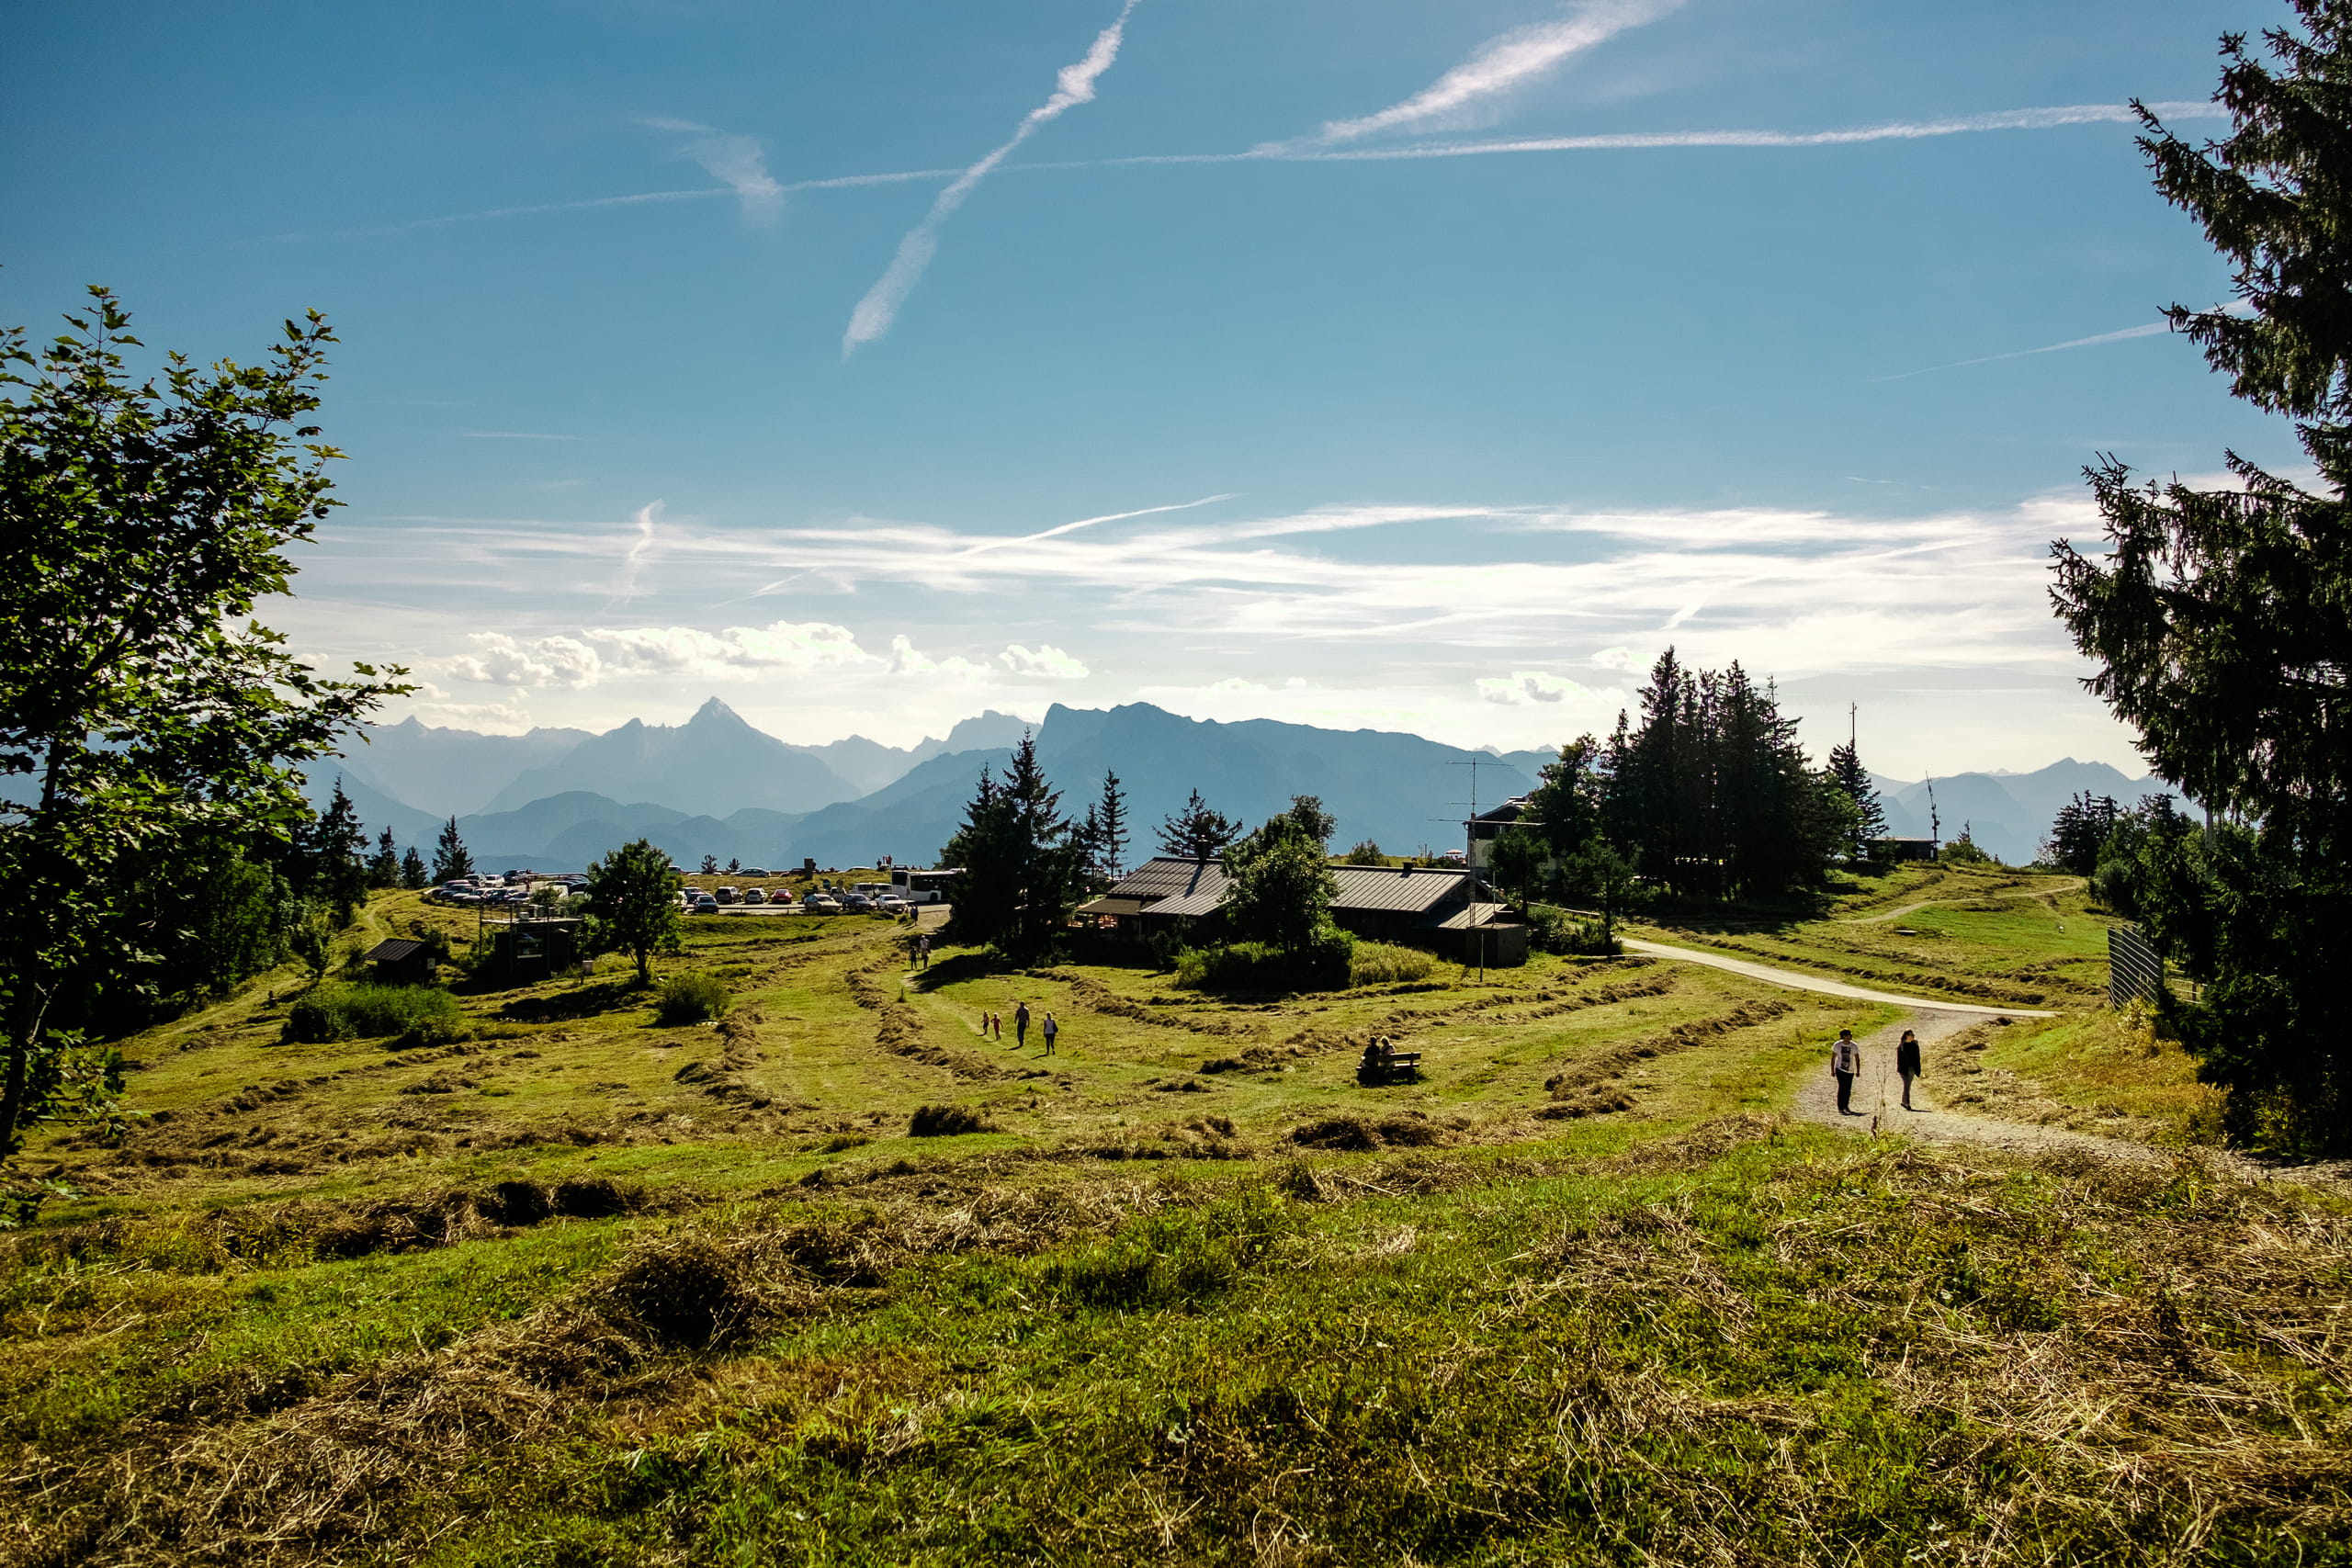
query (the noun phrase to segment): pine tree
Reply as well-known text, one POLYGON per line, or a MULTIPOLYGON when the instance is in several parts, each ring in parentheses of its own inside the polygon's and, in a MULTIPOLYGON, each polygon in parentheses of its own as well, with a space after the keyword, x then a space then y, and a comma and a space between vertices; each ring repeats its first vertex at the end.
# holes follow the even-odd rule
POLYGON ((474 874, 474 865, 469 853, 459 833, 457 818, 453 814, 447 821, 438 838, 433 863, 432 881, 435 884, 444 884, 474 874))
POLYGON ((1208 807, 1196 788, 1191 791, 1186 807, 1164 820, 1156 836, 1165 854, 1198 860, 1215 859, 1241 834, 1241 823, 1208 807))
POLYGON ((327 807, 297 838, 288 880, 298 896, 315 899, 326 910, 335 929, 349 925, 368 887, 368 870, 361 857, 368 841, 355 808, 338 780, 327 807))
POLYGON ((2107 457, 2086 470, 2110 547, 2086 554, 2055 541, 2053 604, 2080 649, 2101 667, 2089 688, 2137 730, 2153 770, 2223 818, 2212 828, 2164 840, 2134 862, 2143 928, 2203 985, 2193 1001, 2163 1000, 2206 1079, 2224 1085, 2223 1123, 2238 1138, 2301 1154, 2352 1149, 2352 1007, 2340 978, 2352 965, 2352 209, 2351 5, 2345 0, 2291 0, 2302 28, 2267 33, 2267 64, 2237 34, 2224 35, 2221 101, 2234 121, 2232 135, 2216 143, 2183 142, 2137 106, 2157 190, 2194 217, 2233 269, 2237 304, 2203 312, 2175 306, 2166 314, 2245 400, 2290 420, 2321 479, 2312 491, 2227 454, 2236 486, 2201 492, 2177 481, 2137 487, 2125 465, 2107 457))
POLYGON ((410 890, 421 890, 430 886, 429 872, 422 855, 413 845, 403 851, 400 864, 400 886, 410 890))
POLYGON ((1115 881, 1124 874, 1129 834, 1125 796, 1115 772, 1106 772, 1102 795, 1091 811, 1092 839, 1097 868, 1106 880, 1115 881))
POLYGON ((367 866, 367 885, 371 889, 387 889, 401 886, 401 867, 392 829, 387 826, 379 837, 376 852, 369 860, 367 866))
POLYGON ((1037 760, 1034 734, 1024 734, 1001 783, 985 770, 963 827, 942 852, 943 863, 961 866, 964 874, 944 935, 951 941, 991 946, 1015 963, 1033 964, 1050 953, 1084 890, 1087 871, 1086 850, 1075 827, 1060 810, 1060 794, 1050 786, 1037 760))
POLYGON ((1850 741, 1832 749, 1827 769, 1832 784, 1854 804, 1859 818, 1851 840, 1844 848, 1850 858, 1858 861, 1868 856, 1871 841, 1886 836, 1886 816, 1868 769, 1860 761, 1856 745, 1850 741))
POLYGON ((2103 849, 2117 829, 2121 814, 2118 802, 2111 796, 2096 796, 2085 790, 2069 800, 2058 812, 2041 851, 2049 862, 2078 875, 2088 876, 2097 871, 2103 849))

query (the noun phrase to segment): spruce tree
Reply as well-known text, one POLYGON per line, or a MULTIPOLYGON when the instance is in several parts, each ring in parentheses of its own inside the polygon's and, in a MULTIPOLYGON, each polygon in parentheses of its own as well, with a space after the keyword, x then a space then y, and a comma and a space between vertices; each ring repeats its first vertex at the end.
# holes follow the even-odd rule
POLYGON ((1102 794, 1091 813, 1093 848, 1098 870, 1105 879, 1114 881, 1124 874, 1125 855, 1130 840, 1125 796, 1116 772, 1106 772, 1102 794))
POLYGON ((1156 834, 1163 852, 1171 856, 1201 860, 1215 859, 1241 834, 1241 823, 1208 807, 1195 787, 1183 808, 1165 819, 1156 834))
POLYGON ((2163 1001, 2207 1079, 2225 1086, 2224 1124, 2245 1140, 2307 1154, 2352 1148, 2352 1008, 2340 979, 2352 964, 2352 2, 2292 0, 2301 28, 2267 32, 2258 51, 2240 34, 2224 35, 2220 93, 2233 131, 2217 143, 2184 142, 2138 105, 2156 189, 2193 217, 2233 269, 2235 305, 2203 311, 2175 305, 2166 314, 2243 400, 2290 421, 2320 481, 2310 490, 2227 452, 2236 486, 2203 491, 2176 480, 2138 485, 2123 463, 2103 457, 2086 470, 2109 547, 2087 554, 2055 542, 2053 605, 2080 649, 2101 667, 2088 687, 2135 729, 2153 770, 2222 818, 2214 828, 2162 838, 2134 861, 2145 930, 2203 984, 2194 1001, 2163 1001))
POLYGON ((430 886, 429 872, 422 855, 413 845, 404 850, 400 863, 400 886, 408 890, 421 890, 430 886))
POLYGON ((368 841, 355 808, 338 780, 327 807, 298 837, 288 879, 298 895, 316 899, 328 913, 335 929, 349 925, 368 886, 367 868, 361 857, 368 841))
POLYGON ((367 865, 367 885, 371 889, 387 889, 401 886, 400 861, 392 829, 388 826, 379 836, 376 852, 369 859, 367 865))
POLYGON ((453 814, 447 821, 438 838, 433 863, 432 881, 436 884, 443 884, 474 874, 474 864, 459 832, 457 818, 453 814))
POLYGON ((1086 844, 1060 807, 1060 794, 1051 787, 1037 759, 1034 734, 1023 734, 1001 782, 985 770, 963 827, 942 852, 943 861, 964 870, 944 936, 952 941, 992 947, 1015 964, 1032 964, 1050 953, 1084 890, 1087 870, 1086 844))
POLYGON ((1868 856, 1871 841, 1886 836, 1885 812, 1868 770, 1860 760, 1857 746, 1852 741, 1832 748, 1827 769, 1831 782, 1853 805, 1858 815, 1852 838, 1844 847, 1849 856, 1858 861, 1868 856))

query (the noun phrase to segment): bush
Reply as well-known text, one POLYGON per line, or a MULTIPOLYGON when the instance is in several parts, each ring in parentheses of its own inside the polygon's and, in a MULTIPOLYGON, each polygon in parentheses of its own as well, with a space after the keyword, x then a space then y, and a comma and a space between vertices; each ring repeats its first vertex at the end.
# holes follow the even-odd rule
POLYGON ((1584 917, 1555 906, 1537 904, 1529 906, 1530 944, 1538 951, 1559 955, 1614 956, 1623 953, 1622 945, 1608 931, 1603 921, 1584 917))
POLYGON ((1440 968, 1437 958, 1426 951, 1381 942, 1359 942, 1353 946, 1349 967, 1350 985, 1356 986, 1415 981, 1425 978, 1440 968))
POLYGON ((319 1043, 398 1034, 427 1025, 455 1027, 461 1016, 456 1001, 448 992, 433 987, 356 984, 318 987, 294 1002, 282 1036, 288 1042, 319 1043))
POLYGON ((1342 988, 1350 985, 1354 938, 1335 927, 1328 927, 1304 950, 1292 954, 1271 943, 1249 942, 1187 950, 1176 955, 1175 984, 1183 988, 1222 991, 1288 991, 1342 988))
POLYGON ((662 1024, 678 1025, 709 1021, 725 1012, 731 996, 724 983, 715 976, 698 972, 672 976, 660 986, 656 1004, 658 1018, 662 1024))

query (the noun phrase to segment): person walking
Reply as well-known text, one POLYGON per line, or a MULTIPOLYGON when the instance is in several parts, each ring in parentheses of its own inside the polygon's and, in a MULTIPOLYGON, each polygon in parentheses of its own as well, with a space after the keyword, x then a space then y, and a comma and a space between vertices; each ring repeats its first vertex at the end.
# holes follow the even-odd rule
POLYGON ((1055 1055, 1058 1026, 1053 1013, 1049 1010, 1043 1015, 1041 1029, 1044 1041, 1044 1055, 1055 1055))
POLYGON ((1841 1029, 1832 1050, 1830 1066, 1838 1085, 1838 1109, 1840 1115, 1861 1114, 1851 1110, 1850 1099, 1853 1084, 1862 1068, 1862 1056, 1860 1045, 1853 1040, 1850 1029, 1841 1029))
POLYGON ((1914 1079, 1923 1076, 1922 1053, 1921 1044, 1913 1030, 1905 1029, 1897 1046, 1895 1066, 1902 1081, 1902 1108, 1907 1111, 1914 1110, 1911 1096, 1914 1079))
POLYGON ((926 931, 919 936, 917 942, 917 951, 920 967, 927 971, 931 950, 931 937, 926 931))
POLYGON ((1014 1017, 1016 1028, 1016 1048, 1025 1048, 1025 1034, 1031 1020, 1031 1011, 1023 999, 1017 1003, 1014 1017))

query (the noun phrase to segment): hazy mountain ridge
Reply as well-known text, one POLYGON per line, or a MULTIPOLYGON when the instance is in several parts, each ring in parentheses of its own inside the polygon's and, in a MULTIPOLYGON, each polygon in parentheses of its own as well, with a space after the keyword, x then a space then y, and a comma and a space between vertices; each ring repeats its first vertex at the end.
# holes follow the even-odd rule
MULTIPOLYGON (((714 698, 682 727, 628 724, 597 736, 557 729, 503 738, 428 728, 410 721, 378 732, 379 745, 314 772, 309 794, 322 805, 339 773, 372 838, 385 826, 428 854, 447 812, 420 807, 381 784, 384 774, 434 781, 433 756, 470 767, 514 766, 514 775, 481 795, 489 808, 458 813, 460 833, 483 866, 574 869, 628 839, 645 837, 688 864, 707 854, 753 864, 865 865, 882 855, 927 864, 957 828, 982 768, 1003 769, 1024 724, 993 711, 957 724, 947 738, 900 750, 854 737, 820 746, 795 746, 756 729, 714 698), (396 766, 370 771, 379 749, 396 766), (561 750, 553 762, 518 762, 561 750)), ((1531 789, 1551 750, 1477 753, 1398 732, 1332 730, 1273 720, 1196 721, 1138 703, 1108 709, 1052 708, 1036 730, 1040 759, 1073 818, 1098 795, 1105 770, 1119 773, 1130 804, 1131 859, 1149 852, 1154 829, 1197 787, 1212 806, 1253 826, 1300 793, 1319 795, 1340 821, 1335 849, 1369 837, 1393 851, 1454 847, 1473 781, 1482 807, 1531 789)), ((1957 838, 1964 823, 1981 846, 2014 864, 2032 860, 2059 807, 2084 790, 2131 804, 2168 787, 2150 777, 2133 781, 2109 764, 2065 760, 2029 773, 1960 773, 1932 781, 1945 839, 1957 838)), ((1928 835, 1928 782, 1877 778, 1892 834, 1928 835)))

